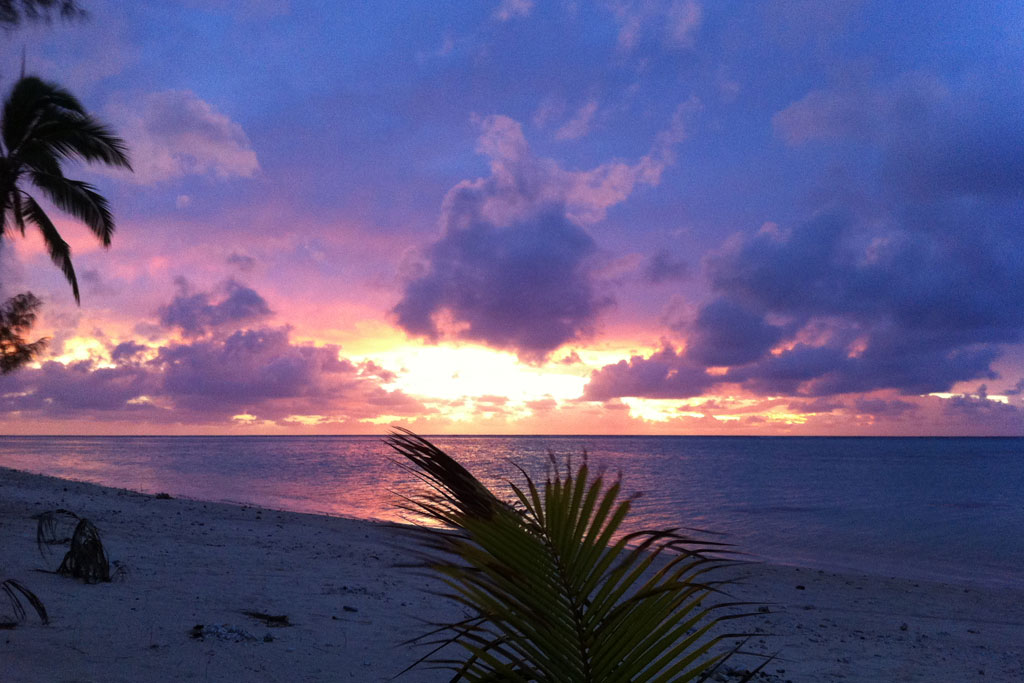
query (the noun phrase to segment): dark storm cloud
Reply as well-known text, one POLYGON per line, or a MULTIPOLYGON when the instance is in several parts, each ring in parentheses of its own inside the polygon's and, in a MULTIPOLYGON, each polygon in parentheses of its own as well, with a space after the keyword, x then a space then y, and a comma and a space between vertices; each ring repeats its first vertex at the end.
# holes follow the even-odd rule
POLYGON ((699 396, 713 384, 714 380, 703 368, 695 365, 667 346, 649 357, 633 356, 628 362, 624 360, 593 372, 583 395, 584 400, 604 401, 619 397, 676 398, 699 396))
POLYGON ((200 337, 215 328, 254 321, 269 316, 272 312, 264 298, 252 289, 231 280, 224 285, 224 294, 218 302, 211 303, 211 294, 206 292, 191 293, 188 283, 182 278, 178 278, 177 283, 179 291, 173 300, 159 311, 160 323, 167 328, 178 327, 186 337, 200 337))

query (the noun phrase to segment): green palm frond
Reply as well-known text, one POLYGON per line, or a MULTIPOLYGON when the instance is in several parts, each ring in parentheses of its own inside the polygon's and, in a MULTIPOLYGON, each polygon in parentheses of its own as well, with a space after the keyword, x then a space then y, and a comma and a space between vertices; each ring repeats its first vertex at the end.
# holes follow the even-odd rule
POLYGON ((437 629, 413 641, 434 648, 416 664, 430 664, 455 671, 453 681, 539 681, 563 683, 696 680, 731 654, 719 648, 723 640, 743 635, 723 633, 723 623, 740 615, 727 611, 744 603, 712 602, 726 582, 713 579, 714 571, 732 563, 719 557, 728 550, 722 544, 693 538, 679 529, 622 531, 633 501, 621 497, 621 481, 606 482, 602 474, 592 474, 585 458, 577 468, 567 463, 563 471, 553 463, 541 487, 523 471, 523 486, 510 484, 515 502, 503 502, 439 447, 405 429, 389 435, 386 443, 411 463, 410 469, 427 485, 427 492, 405 497, 402 507, 446 529, 417 528, 413 533, 420 541, 417 565, 442 582, 442 593, 469 610, 469 619, 435 625, 437 629), (461 651, 462 658, 445 654, 452 649, 461 651))

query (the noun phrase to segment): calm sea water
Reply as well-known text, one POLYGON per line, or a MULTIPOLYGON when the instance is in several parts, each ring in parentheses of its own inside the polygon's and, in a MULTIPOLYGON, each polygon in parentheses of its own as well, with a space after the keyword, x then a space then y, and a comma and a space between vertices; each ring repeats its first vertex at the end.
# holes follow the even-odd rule
MULTIPOLYGON (((520 479, 514 463, 542 476, 549 451, 560 456, 588 452, 592 465, 623 474, 625 491, 643 493, 636 503, 633 527, 691 525, 724 533, 740 550, 772 562, 883 575, 979 584, 1024 586, 1024 438, 909 438, 605 437, 440 437, 433 439, 488 484, 506 492, 504 481, 520 479)), ((273 508, 388 520, 399 519, 394 491, 408 491, 414 482, 376 437, 0 437, 0 465, 77 480, 206 500, 250 503, 273 508)))

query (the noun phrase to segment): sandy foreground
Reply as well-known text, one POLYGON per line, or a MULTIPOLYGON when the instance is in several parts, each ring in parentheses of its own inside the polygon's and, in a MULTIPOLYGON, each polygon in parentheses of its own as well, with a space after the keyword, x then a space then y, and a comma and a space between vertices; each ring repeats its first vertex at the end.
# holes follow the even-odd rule
MULTIPOLYGON (((0 631, 0 682, 95 683, 182 681, 385 681, 399 673, 419 655, 401 642, 423 632, 423 621, 457 615, 457 610, 423 591, 423 579, 396 565, 409 540, 393 527, 361 521, 181 499, 167 500, 128 491, 0 469, 0 579, 15 577, 43 598, 52 622, 43 627, 34 614, 17 629, 0 631), (93 586, 37 570, 57 568, 63 549, 44 560, 36 548, 34 513, 62 507, 89 518, 100 528, 111 558, 128 567, 126 580, 93 586), (288 615, 291 626, 272 627, 242 612, 288 615), (202 640, 190 635, 197 624, 205 628, 202 640)), ((735 597, 767 603, 769 608, 746 625, 774 635, 753 639, 750 649, 781 652, 761 680, 802 682, 833 681, 1024 681, 1024 590, 994 589, 830 573, 784 566, 753 565, 746 569, 747 581, 733 591, 735 597)), ((414 670, 397 679, 411 683, 448 680, 442 671, 414 670)), ((0 621, 8 606, 0 593, 0 621)))

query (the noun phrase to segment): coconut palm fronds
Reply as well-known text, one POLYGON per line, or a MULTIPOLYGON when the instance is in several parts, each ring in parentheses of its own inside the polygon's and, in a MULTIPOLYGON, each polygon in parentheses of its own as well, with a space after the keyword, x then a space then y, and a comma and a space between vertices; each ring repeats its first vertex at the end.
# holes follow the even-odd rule
POLYGON ((727 647, 727 641, 741 642, 747 634, 726 632, 726 622, 745 615, 746 603, 722 600, 724 581, 714 578, 716 570, 735 563, 721 558, 729 550, 721 543, 691 537, 674 528, 624 532, 623 524, 630 511, 631 498, 621 498, 621 483, 591 472, 585 457, 578 466, 552 467, 541 485, 524 472, 522 485, 511 484, 515 504, 501 501, 448 454, 410 431, 398 430, 386 442, 409 461, 428 490, 405 497, 405 508, 448 528, 413 530, 423 549, 414 553, 420 567, 443 584, 442 594, 462 605, 469 614, 458 622, 433 624, 436 628, 411 643, 431 646, 432 650, 413 665, 430 665, 455 672, 452 681, 537 681, 565 683, 599 683, 617 681, 699 681, 740 649, 727 647))
POLYGON ((98 529, 87 519, 81 518, 75 528, 71 541, 70 549, 65 555, 57 571, 60 575, 81 579, 87 583, 111 582, 110 563, 100 537, 98 529))
POLYGON ((48 615, 44 605, 37 595, 20 582, 14 579, 7 579, 0 583, 0 587, 7 597, 13 616, 13 620, 0 620, 0 628, 12 628, 26 620, 28 614, 22 599, 30 605, 45 625, 49 623, 48 615))
POLYGON ((73 512, 65 509, 57 509, 38 514, 34 517, 37 521, 37 531, 36 535, 37 545, 41 555, 46 558, 49 545, 64 545, 71 542, 74 530, 81 518, 73 512))

